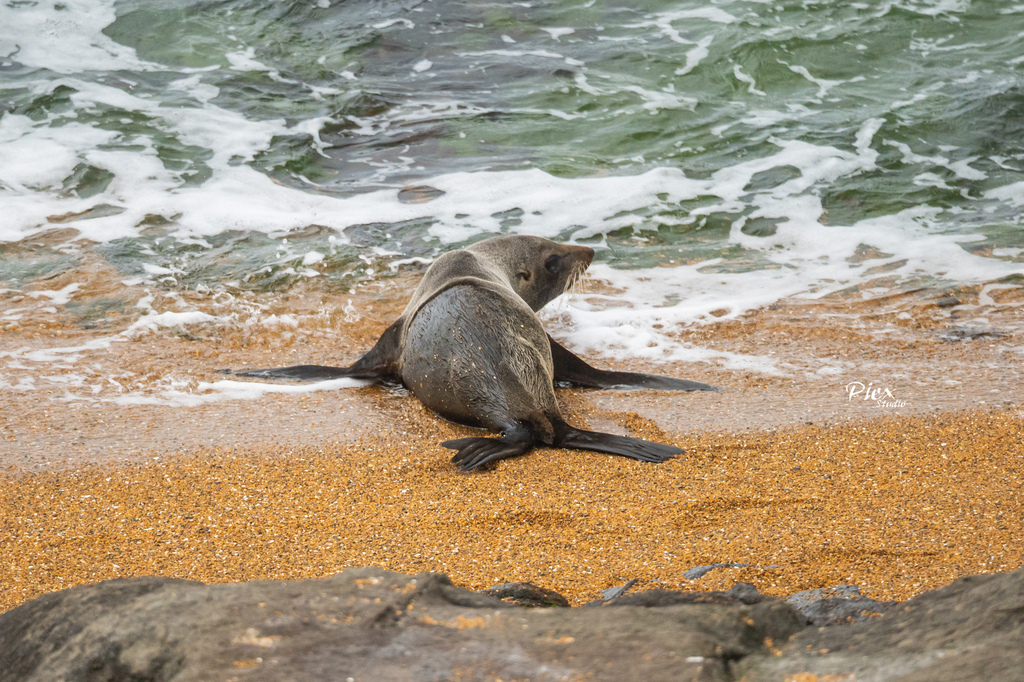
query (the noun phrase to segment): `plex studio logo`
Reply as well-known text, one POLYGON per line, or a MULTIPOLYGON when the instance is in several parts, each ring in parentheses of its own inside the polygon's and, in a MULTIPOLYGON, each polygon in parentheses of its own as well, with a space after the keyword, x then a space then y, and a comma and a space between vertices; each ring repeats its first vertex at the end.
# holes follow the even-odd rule
POLYGON ((874 382, 863 383, 859 381, 855 381, 847 384, 844 389, 848 394, 848 400, 852 402, 855 398, 862 400, 875 402, 876 406, 880 408, 894 408, 905 407, 908 401, 897 399, 889 388, 880 386, 875 387, 874 382))

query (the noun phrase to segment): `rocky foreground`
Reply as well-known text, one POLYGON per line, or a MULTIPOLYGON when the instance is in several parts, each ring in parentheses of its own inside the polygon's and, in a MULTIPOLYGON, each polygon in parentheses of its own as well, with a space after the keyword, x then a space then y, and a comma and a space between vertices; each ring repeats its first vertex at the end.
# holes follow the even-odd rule
POLYGON ((1024 571, 968 577, 900 604, 874 602, 844 590, 817 591, 782 600, 761 595, 751 585, 739 584, 727 592, 609 591, 605 600, 572 609, 554 592, 513 584, 483 593, 461 589, 439 574, 405 575, 374 568, 358 568, 325 579, 215 584, 155 577, 114 580, 50 593, 0 615, 0 680, 203 680, 758 680, 838 682, 846 680, 1021 680, 1024 676, 1024 571))

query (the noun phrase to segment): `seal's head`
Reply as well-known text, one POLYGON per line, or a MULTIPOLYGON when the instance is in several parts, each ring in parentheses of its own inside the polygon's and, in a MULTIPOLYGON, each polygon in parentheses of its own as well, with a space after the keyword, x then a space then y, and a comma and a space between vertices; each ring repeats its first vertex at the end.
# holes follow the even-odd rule
POLYGON ((485 259, 499 270, 515 292, 535 311, 539 309, 572 286, 592 262, 594 251, 589 247, 560 244, 540 237, 518 235, 489 239, 470 246, 467 250, 485 259))

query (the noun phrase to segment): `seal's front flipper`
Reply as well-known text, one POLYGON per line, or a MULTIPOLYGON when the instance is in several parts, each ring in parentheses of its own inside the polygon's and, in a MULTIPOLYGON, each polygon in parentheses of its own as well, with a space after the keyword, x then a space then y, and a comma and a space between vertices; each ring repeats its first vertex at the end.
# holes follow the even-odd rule
POLYGON ((585 431, 568 426, 566 430, 555 444, 555 447, 572 448, 599 452, 627 457, 640 461, 659 463, 669 459, 684 451, 676 447, 629 437, 604 433, 585 431))
POLYGON ((313 365, 298 365, 289 367, 238 371, 228 370, 221 370, 221 373, 249 378, 278 379, 289 379, 303 381, 317 381, 347 377, 358 378, 349 373, 351 368, 347 368, 313 365))
POLYGON ((382 335, 373 348, 348 368, 314 365, 298 365, 289 367, 240 371, 222 370, 222 373, 238 376, 255 378, 288 379, 304 381, 317 381, 341 378, 349 378, 379 381, 400 381, 397 369, 398 365, 401 333, 403 321, 399 320, 390 326, 382 335))
POLYGON ((567 383, 577 386, 589 388, 628 389, 650 389, 672 391, 718 391, 716 387, 697 382, 646 374, 600 370, 593 367, 552 339, 549 335, 554 371, 554 381, 567 383))

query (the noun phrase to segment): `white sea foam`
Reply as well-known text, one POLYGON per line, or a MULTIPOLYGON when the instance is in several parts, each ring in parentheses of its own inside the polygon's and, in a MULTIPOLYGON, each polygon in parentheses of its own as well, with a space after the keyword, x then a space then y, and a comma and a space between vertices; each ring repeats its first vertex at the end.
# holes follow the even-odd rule
POLYGON ((131 392, 103 400, 121 405, 157 405, 183 407, 193 407, 205 404, 227 400, 253 400, 268 394, 300 394, 313 392, 366 386, 371 382, 346 378, 337 379, 298 385, 272 384, 250 381, 225 380, 214 382, 200 382, 191 390, 184 390, 180 387, 170 387, 157 393, 131 392))
POLYGON ((574 34, 576 29, 568 27, 564 28, 543 28, 541 29, 550 35, 553 40, 559 41, 562 36, 574 34))
POLYGON ((262 63, 255 59, 255 48, 249 47, 242 51, 224 54, 232 68, 241 71, 272 71, 272 68, 262 63))
POLYGON ((988 190, 985 194, 986 198, 1006 201, 1018 207, 1024 206, 1024 181, 1023 181, 988 190))
POLYGON ((752 94, 763 97, 767 95, 765 92, 756 88, 756 82, 754 78, 744 72, 739 64, 734 64, 734 76, 740 81, 748 85, 748 91, 752 94))
POLYGON ((114 3, 109 1, 83 0, 62 0, 58 3, 3 3, 0 7, 0 54, 13 56, 22 64, 59 73, 75 73, 85 70, 117 70, 121 69, 148 70, 149 66, 138 59, 133 49, 117 43, 103 34, 102 30, 115 20, 114 3))
POLYGON ((193 311, 175 312, 171 311, 160 313, 150 312, 150 313, 133 322, 127 331, 122 334, 129 337, 143 333, 156 331, 162 328, 175 327, 180 327, 211 322, 227 321, 221 318, 199 311, 193 311))
POLYGON ((30 347, 23 347, 10 350, 0 351, 0 358, 9 358, 16 362, 49 363, 61 368, 69 367, 79 360, 84 353, 106 350, 121 337, 117 335, 94 339, 79 345, 48 348, 44 349, 34 349, 30 347))
POLYGON ((663 109, 694 109, 697 104, 697 100, 675 94, 670 90, 654 91, 637 86, 627 85, 621 89, 638 94, 644 100, 641 106, 652 114, 654 114, 663 109))
POLYGON ((7 390, 24 391, 31 391, 36 389, 35 380, 31 377, 22 377, 18 379, 17 383, 11 383, 2 376, 0 376, 0 388, 7 390))
POLYGON ((59 290, 37 290, 24 292, 29 296, 33 298, 46 297, 53 305, 64 305, 69 302, 75 292, 76 292, 82 287, 82 283, 72 283, 59 290))
MULTIPOLYGON (((264 315, 255 310, 246 311, 244 307, 224 315, 213 315, 198 311, 171 311, 157 312, 151 308, 152 296, 146 296, 141 303, 148 312, 121 332, 98 337, 77 345, 45 348, 20 347, 0 351, 5 369, 36 371, 36 377, 11 377, 0 374, 0 388, 21 391, 30 391, 57 385, 64 388, 63 401, 96 400, 125 405, 157 405, 190 407, 218 401, 255 399, 270 393, 295 394, 364 386, 366 381, 346 378, 306 384, 271 384, 255 381, 226 380, 211 382, 197 382, 186 377, 165 377, 143 388, 125 389, 124 385, 113 377, 97 378, 88 360, 116 348, 120 344, 147 334, 158 333, 166 329, 179 329, 209 326, 242 328, 255 327, 297 329, 301 322, 293 315, 264 315), (104 397, 112 385, 119 393, 112 397, 104 397)), ((350 304, 344 309, 347 321, 355 321, 359 316, 350 304)), ((63 295, 70 295, 77 285, 69 285, 63 295)))
POLYGON ((928 16, 938 17, 943 16, 952 21, 959 21, 955 14, 965 12, 971 4, 971 0, 904 0, 896 3, 886 2, 887 7, 896 6, 906 10, 928 16))
POLYGON ((696 46, 686 52, 684 66, 675 70, 675 76, 684 75, 691 72, 704 59, 709 55, 709 47, 714 40, 714 36, 705 36, 696 42, 696 46))
POLYGON ((639 22, 626 25, 626 28, 658 28, 662 33, 673 41, 684 44, 694 44, 683 37, 675 26, 677 22, 691 22, 695 19, 701 19, 720 24, 731 24, 738 21, 737 17, 721 9, 713 7, 703 7, 694 9, 678 10, 672 10, 656 13, 639 22))
POLYGON ((979 158, 973 157, 954 162, 944 156, 925 156, 914 153, 908 144, 896 141, 887 140, 885 144, 895 147, 900 150, 905 162, 909 164, 922 164, 946 168, 955 173, 958 177, 968 180, 983 180, 987 178, 987 174, 974 168, 970 164, 979 158))
MULTIPOLYGON (((658 168, 639 175, 574 179, 558 178, 537 170, 448 174, 429 181, 446 194, 426 204, 401 204, 391 189, 342 199, 311 194, 278 185, 253 169, 226 163, 232 154, 252 155, 280 123, 253 123, 261 131, 228 138, 214 156, 215 175, 203 185, 182 187, 151 156, 88 149, 107 134, 59 140, 73 149, 56 155, 69 173, 79 154, 116 175, 102 200, 125 208, 120 214, 73 223, 87 238, 102 241, 133 233, 134 227, 146 214, 177 215, 178 237, 211 235, 230 229, 278 232, 315 223, 344 231, 349 225, 433 218, 430 233, 446 244, 501 230, 497 214, 515 209, 522 211, 520 232, 555 237, 570 230, 574 239, 593 237, 625 227, 644 228, 634 211, 705 196, 720 199, 693 211, 691 217, 756 208, 748 217, 780 220, 774 236, 753 236, 741 232, 747 218, 734 221, 730 241, 766 255, 773 267, 744 273, 717 273, 714 261, 668 269, 620 271, 596 265, 593 274, 624 290, 625 307, 574 311, 570 343, 605 353, 676 359, 713 358, 699 349, 689 349, 654 329, 656 324, 668 329, 712 319, 710 311, 725 309, 730 318, 787 296, 816 296, 860 283, 875 261, 853 266, 846 261, 862 243, 892 254, 893 273, 955 273, 959 281, 981 281, 1021 271, 1019 264, 970 254, 958 244, 968 238, 942 235, 937 209, 924 207, 847 226, 824 226, 818 220, 824 209, 811 187, 873 169, 877 154, 871 146, 881 121, 871 119, 857 132, 851 151, 794 140, 776 140, 776 154, 738 163, 702 180, 690 179, 677 169, 658 168), (747 188, 755 174, 784 166, 799 168, 799 175, 768 190, 751 193, 747 188)), ((176 325, 214 321, 204 313, 150 313, 133 324, 132 333, 176 325)), ((38 202, 36 216, 83 209, 88 202, 60 199, 26 189, 25 203, 38 202)), ((969 163, 954 164, 944 157, 915 155, 903 143, 895 144, 910 162, 944 167, 971 178, 969 163)), ((0 121, 0 131, 27 133, 35 127, 10 114, 0 121)), ((16 238, 48 226, 37 219, 5 230, 6 238, 16 238)), ((65 358, 90 349, 85 347, 36 352, 30 360, 65 358)), ((991 198, 1020 202, 1022 191, 1015 185, 988 191, 991 198)), ((192 129, 194 140, 216 147, 218 135, 192 129)), ((217 131, 240 121, 216 110, 206 123, 228 116, 217 131)), ((295 254, 306 267, 319 261, 322 253, 295 254)), ((152 275, 172 274, 172 269, 151 265, 146 270, 152 275)), ((49 143, 66 128, 42 129, 49 143)), ((740 367, 739 359, 715 356, 729 366, 740 367)), ((206 109, 197 109, 189 116, 194 120, 206 109)), ((61 174, 47 171, 50 183, 61 174)))
POLYGON ((814 77, 805 66, 793 65, 785 64, 790 70, 802 76, 806 79, 819 87, 817 95, 818 101, 826 96, 829 90, 843 82, 838 80, 830 80, 814 77))
POLYGON ((404 18, 396 18, 394 19, 390 19, 374 24, 372 28, 379 29, 383 29, 399 25, 405 29, 415 29, 415 23, 408 19, 404 18))

